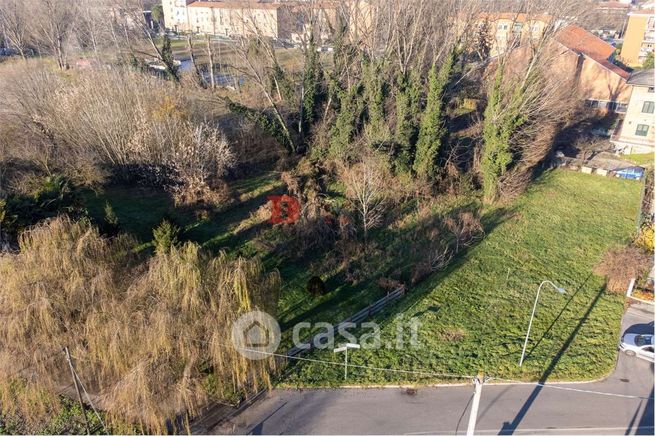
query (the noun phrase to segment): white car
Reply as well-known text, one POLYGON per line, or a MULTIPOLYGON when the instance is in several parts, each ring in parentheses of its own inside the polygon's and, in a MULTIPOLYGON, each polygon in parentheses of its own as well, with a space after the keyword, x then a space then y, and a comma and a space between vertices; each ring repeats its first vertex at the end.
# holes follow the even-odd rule
POLYGON ((625 333, 622 338, 619 347, 627 356, 636 356, 651 361, 655 361, 655 353, 652 334, 631 334, 625 333))

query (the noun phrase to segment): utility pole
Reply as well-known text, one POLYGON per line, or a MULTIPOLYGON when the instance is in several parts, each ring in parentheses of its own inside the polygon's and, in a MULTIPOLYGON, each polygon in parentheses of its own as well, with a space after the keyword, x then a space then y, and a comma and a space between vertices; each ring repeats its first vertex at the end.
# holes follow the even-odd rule
POLYGON ((68 347, 64 347, 64 350, 66 357, 67 362, 69 366, 75 387, 78 399, 81 409, 82 413, 84 417, 85 425, 87 431, 87 435, 91 435, 90 428, 88 419, 86 415, 85 409, 77 377, 68 347))
POLYGON ((474 396, 470 414, 469 419, 467 431, 467 436, 472 436, 474 435, 478 412, 482 389, 482 385, 484 381, 482 374, 479 374, 474 380, 474 396))

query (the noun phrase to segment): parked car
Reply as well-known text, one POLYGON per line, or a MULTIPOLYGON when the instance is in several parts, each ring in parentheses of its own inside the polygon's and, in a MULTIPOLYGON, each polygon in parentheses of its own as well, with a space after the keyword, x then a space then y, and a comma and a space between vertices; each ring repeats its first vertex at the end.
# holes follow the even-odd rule
POLYGON ((619 347, 627 356, 635 356, 655 362, 655 353, 652 334, 629 334, 625 333, 621 339, 619 347))

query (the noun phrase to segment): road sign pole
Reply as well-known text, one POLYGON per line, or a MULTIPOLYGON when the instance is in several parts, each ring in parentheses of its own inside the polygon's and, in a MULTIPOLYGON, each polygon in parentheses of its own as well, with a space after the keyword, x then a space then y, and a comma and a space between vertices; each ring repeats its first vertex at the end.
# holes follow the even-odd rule
POLYGON ((347 372, 348 360, 348 348, 357 349, 362 348, 357 344, 348 343, 346 344, 333 350, 335 354, 336 353, 344 352, 345 354, 344 375, 344 380, 347 380, 348 370, 347 372))
POLYGON ((474 379, 474 384, 475 386, 473 402, 469 418, 467 433, 466 432, 467 436, 472 436, 474 435, 478 412, 480 399, 481 398, 482 384, 483 383, 481 374, 474 379))

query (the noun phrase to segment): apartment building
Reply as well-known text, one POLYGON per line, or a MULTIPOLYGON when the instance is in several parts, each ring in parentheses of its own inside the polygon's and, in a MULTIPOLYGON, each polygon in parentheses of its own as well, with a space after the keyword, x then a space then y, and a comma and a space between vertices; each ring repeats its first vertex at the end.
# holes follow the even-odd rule
POLYGON ((649 153, 655 151, 655 69, 637 71, 631 75, 627 82, 632 88, 630 98, 625 116, 620 126, 612 139, 618 151, 624 153, 649 153))
POLYGON ((187 6, 188 26, 185 30, 200 33, 205 33, 230 37, 245 36, 256 33, 269 37, 287 39, 289 35, 283 33, 289 30, 289 26, 284 25, 285 20, 290 20, 288 7, 281 3, 228 2, 218 1, 194 1, 187 6))
POLYGON ((529 15, 521 13, 484 13, 479 15, 477 23, 479 32, 486 33, 487 43, 490 48, 489 55, 493 57, 506 52, 508 48, 517 45, 527 38, 537 38, 541 37, 552 18, 546 15, 529 15))
POLYGON ((631 67, 637 67, 643 65, 645 59, 648 53, 652 53, 655 48, 655 13, 637 12, 632 12, 628 14, 628 21, 620 56, 622 62, 631 67))
POLYGON ((188 15, 187 6, 195 0, 162 0, 162 4, 164 16, 165 26, 169 29, 176 31, 190 31, 190 26, 188 15))
POLYGON ((557 54, 554 58, 554 68, 558 74, 575 78, 575 88, 579 96, 584 99, 586 108, 609 112, 625 113, 631 95, 631 87, 628 83, 630 73, 613 63, 615 55, 615 48, 588 31, 576 25, 568 25, 559 30, 555 36, 557 54))
MULTIPOLYGON (((337 2, 328 0, 322 1, 284 0, 162 0, 166 28, 176 31, 213 34, 228 37, 243 37, 256 33, 269 37, 295 43, 305 41, 312 30, 321 42, 329 38, 329 28, 336 22, 337 2)), ((363 20, 363 8, 344 8, 345 13, 357 12, 357 21, 363 20)), ((368 3, 363 0, 354 0, 353 4, 368 3)))

